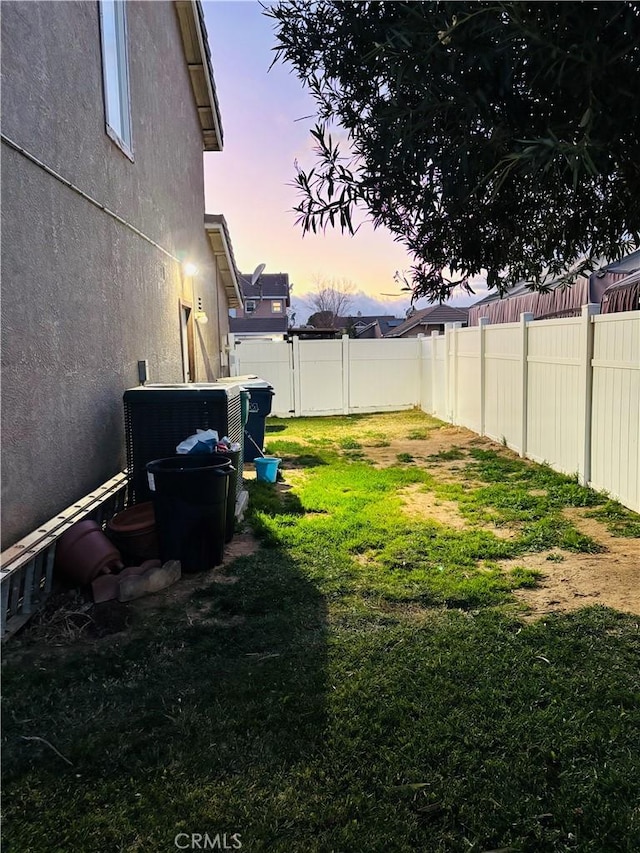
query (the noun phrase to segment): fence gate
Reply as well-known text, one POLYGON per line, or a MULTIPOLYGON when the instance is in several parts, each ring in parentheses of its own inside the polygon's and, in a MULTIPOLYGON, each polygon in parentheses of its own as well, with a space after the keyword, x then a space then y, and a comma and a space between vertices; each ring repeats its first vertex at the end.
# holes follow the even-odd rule
POLYGON ((332 415, 394 411, 410 408, 420 403, 422 370, 420 356, 421 339, 389 339, 353 340, 346 335, 334 340, 301 340, 296 336, 291 342, 269 341, 233 341, 231 363, 232 375, 256 374, 274 386, 273 414, 282 417, 332 415))
POLYGON ((234 341, 234 336, 230 334, 230 363, 232 375, 241 375, 254 374, 268 382, 274 387, 275 393, 272 413, 280 417, 291 417, 295 412, 294 389, 294 368, 292 343, 283 341, 234 341))

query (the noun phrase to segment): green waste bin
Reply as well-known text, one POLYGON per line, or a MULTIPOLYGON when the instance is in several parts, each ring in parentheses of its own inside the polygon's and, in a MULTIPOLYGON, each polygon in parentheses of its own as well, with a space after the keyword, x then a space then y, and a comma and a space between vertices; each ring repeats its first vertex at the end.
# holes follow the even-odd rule
POLYGON ((251 395, 248 420, 244 431, 244 461, 252 461, 259 456, 264 447, 266 420, 272 409, 272 400, 275 393, 272 385, 262 379, 255 379, 248 382, 243 382, 243 386, 249 390, 251 395))
MULTIPOLYGON (((226 507, 225 543, 230 542, 233 537, 235 529, 235 510, 237 495, 237 479, 234 475, 229 478, 229 484, 226 507)), ((241 450, 227 450, 225 451, 215 451, 213 456, 219 459, 228 460, 234 469, 237 470, 240 463, 241 450)))
POLYGON ((243 432, 249 417, 249 413, 251 394, 249 390, 243 387, 241 389, 241 416, 243 432))

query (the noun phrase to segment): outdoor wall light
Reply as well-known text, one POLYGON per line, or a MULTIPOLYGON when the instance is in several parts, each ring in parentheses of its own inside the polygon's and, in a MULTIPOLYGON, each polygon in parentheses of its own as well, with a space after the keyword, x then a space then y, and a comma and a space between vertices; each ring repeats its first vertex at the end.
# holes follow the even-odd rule
POLYGON ((184 262, 183 267, 184 274, 188 277, 192 277, 196 275, 198 271, 197 267, 194 263, 190 262, 184 262))
POLYGON ((195 320, 199 325, 204 325, 208 323, 208 317, 205 311, 195 311, 195 320))

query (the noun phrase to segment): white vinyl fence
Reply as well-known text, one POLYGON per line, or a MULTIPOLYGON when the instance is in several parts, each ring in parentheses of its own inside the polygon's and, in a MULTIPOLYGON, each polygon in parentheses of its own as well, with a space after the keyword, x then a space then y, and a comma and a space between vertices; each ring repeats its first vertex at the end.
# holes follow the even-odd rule
POLYGON ((296 337, 290 342, 248 341, 232 342, 232 375, 255 374, 273 385, 275 392, 272 413, 280 417, 328 415, 392 411, 409 409, 420 404, 421 339, 386 339, 356 340, 343 336, 341 340, 300 340, 296 337))
POLYGON ((233 347, 233 374, 254 373, 272 383, 275 390, 273 413, 280 416, 327 415, 400 410, 420 406, 425 412, 503 443, 522 455, 568 474, 577 474, 581 482, 605 491, 631 509, 640 510, 640 311, 599 316, 595 305, 584 306, 581 317, 533 322, 531 315, 523 314, 519 323, 489 325, 481 319, 479 326, 463 329, 452 323, 443 335, 433 334, 430 338, 320 341, 295 341, 291 343, 243 342, 233 347))

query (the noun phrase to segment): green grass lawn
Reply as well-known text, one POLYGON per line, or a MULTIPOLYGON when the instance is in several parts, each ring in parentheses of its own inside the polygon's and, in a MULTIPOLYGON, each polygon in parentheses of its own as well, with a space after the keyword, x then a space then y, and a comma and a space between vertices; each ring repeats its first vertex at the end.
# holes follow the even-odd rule
POLYGON ((125 605, 129 629, 100 640, 42 645, 30 631, 8 643, 4 665, 4 850, 17 853, 97 851, 165 853, 192 833, 242 844, 242 851, 485 853, 489 851, 640 851, 640 619, 599 606, 525 622, 512 590, 536 584, 538 575, 517 564, 520 555, 545 550, 598 552, 600 545, 573 527, 561 510, 578 505, 599 516, 617 535, 636 536, 637 516, 547 468, 523 462, 498 448, 443 451, 431 459, 395 458, 387 468, 373 465, 367 449, 386 447, 393 436, 420 442, 443 426, 419 411, 388 415, 268 421, 268 450, 283 459, 283 484, 251 484, 251 523, 263 543, 261 550, 230 565, 236 584, 203 583, 186 601, 167 598, 164 608, 125 605), (409 488, 455 504, 466 523, 464 530, 407 515, 401 499, 409 488), (460 482, 446 481, 439 465, 460 465, 460 482), (496 523, 513 531, 509 539, 495 536, 496 523))

